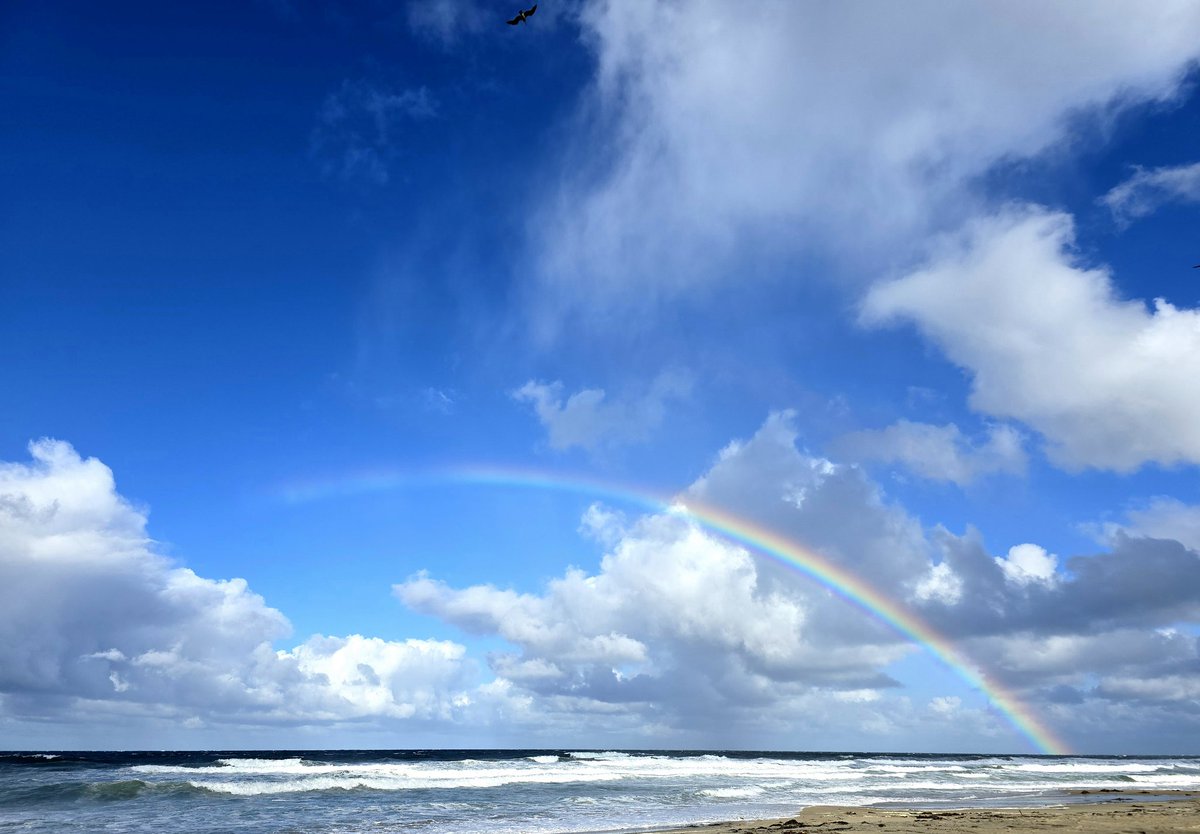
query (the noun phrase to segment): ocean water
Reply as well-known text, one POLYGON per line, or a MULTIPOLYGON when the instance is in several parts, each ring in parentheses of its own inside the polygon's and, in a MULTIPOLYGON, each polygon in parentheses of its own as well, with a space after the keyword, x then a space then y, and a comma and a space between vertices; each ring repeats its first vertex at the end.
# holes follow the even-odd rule
POLYGON ((785 816, 812 804, 945 806, 1050 804, 1077 799, 1065 791, 1112 789, 1200 789, 1200 757, 1070 757, 709 752, 482 751, 348 751, 0 753, 0 832, 247 832, 463 834, 633 831, 723 820, 785 816))

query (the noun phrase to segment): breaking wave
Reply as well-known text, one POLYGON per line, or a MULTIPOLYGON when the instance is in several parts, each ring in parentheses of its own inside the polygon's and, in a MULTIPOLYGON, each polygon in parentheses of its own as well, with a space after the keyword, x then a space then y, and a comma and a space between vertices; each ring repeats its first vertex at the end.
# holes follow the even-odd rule
POLYGON ((1034 805, 1086 799, 1102 790, 1200 790, 1200 758, 1130 758, 707 753, 531 750, 525 751, 351 751, 170 753, 0 754, 0 815, 33 834, 105 828, 115 818, 127 834, 173 831, 188 834, 228 829, 233 813, 247 834, 271 834, 278 831, 419 830, 424 834, 546 834, 571 831, 648 830, 724 820, 789 816, 808 804, 937 806, 1034 805))

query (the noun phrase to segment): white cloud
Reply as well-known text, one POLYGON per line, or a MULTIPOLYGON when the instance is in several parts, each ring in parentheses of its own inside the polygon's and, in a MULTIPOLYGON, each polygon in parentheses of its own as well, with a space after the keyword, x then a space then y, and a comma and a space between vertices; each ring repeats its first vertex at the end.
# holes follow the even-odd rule
POLYGON ((398 718, 451 719, 457 708, 469 704, 467 668, 463 663, 465 648, 453 642, 409 639, 401 643, 354 635, 345 638, 325 637, 317 635, 290 651, 280 653, 281 660, 294 661, 299 671, 318 683, 318 706, 337 718, 386 716, 398 718))
POLYGON ((1057 572, 1058 562, 1057 557, 1036 544, 1026 543, 1011 547, 1006 556, 995 559, 1007 580, 1018 585, 1028 585, 1032 583, 1052 584, 1057 581, 1058 576, 1057 572))
POLYGON ((1117 677, 1106 679, 1100 688, 1100 693, 1106 697, 1115 698, 1125 701, 1176 701, 1193 704, 1200 698, 1200 674, 1173 676, 1148 680, 1138 677, 1121 678, 1117 677))
POLYGON ((794 416, 790 411, 772 414, 751 440, 731 442, 719 455, 712 467, 688 490, 688 494, 747 519, 751 519, 788 536, 854 572, 870 576, 881 586, 894 586, 909 582, 928 568, 931 550, 919 521, 888 500, 882 490, 856 466, 836 463, 798 450, 794 416))
POLYGON ((994 425, 987 428, 986 438, 973 442, 953 423, 942 426, 901 420, 885 429, 853 432, 840 438, 834 445, 837 450, 854 459, 899 463, 924 478, 949 481, 964 487, 983 475, 994 473, 1022 474, 1025 470, 1027 462, 1021 434, 1009 425, 994 425))
POLYGON ((583 703, 626 704, 633 713, 666 712, 678 717, 708 710, 777 707, 800 687, 828 687, 835 691, 885 686, 890 682, 877 670, 911 650, 885 632, 883 642, 853 644, 842 639, 834 652, 826 629, 810 629, 813 589, 786 586, 761 573, 754 559, 743 549, 709 535, 683 515, 668 513, 642 519, 611 549, 594 575, 574 569, 549 583, 541 594, 519 593, 482 584, 457 590, 422 574, 396 586, 396 595, 410 608, 439 617, 472 632, 500 636, 518 650, 492 656, 492 671, 546 701, 575 711, 583 703))
MULTIPOLYGON (((722 711, 739 723, 787 713, 802 692, 823 692, 831 699, 853 691, 855 704, 871 701, 864 693, 892 686, 886 665, 912 651, 898 635, 784 566, 761 559, 699 527, 687 514, 673 511, 629 520, 592 506, 584 515, 585 530, 610 548, 595 573, 572 569, 535 594, 483 585, 455 589, 422 573, 396 586, 397 596, 408 606, 478 634, 499 636, 515 648, 491 657, 492 670, 548 711, 597 710, 600 704, 623 705, 624 714, 690 728, 722 711)), ((789 414, 773 415, 754 437, 728 446, 708 473, 686 495, 774 524, 805 542, 815 542, 850 569, 878 573, 884 583, 928 564, 919 525, 882 501, 876 489, 854 467, 840 467, 797 451, 789 414)))
POLYGON ((963 592, 963 581, 952 569, 949 564, 943 562, 931 566, 926 575, 918 580, 913 589, 914 598, 920 602, 936 601, 951 605, 955 605, 961 601, 963 592))
POLYGON ((548 434, 550 447, 561 452, 576 447, 595 452, 603 448, 644 441, 663 422, 668 404, 686 397, 691 391, 691 377, 680 373, 666 372, 657 377, 644 394, 611 400, 603 389, 581 389, 564 399, 562 382, 544 383, 530 380, 512 394, 519 401, 529 403, 548 434))
MULTIPOLYGON (((313 638, 290 651, 276 651, 271 644, 289 634, 290 622, 239 579, 205 579, 157 554, 145 531, 146 515, 117 494, 111 471, 95 458, 83 459, 66 443, 43 439, 29 446, 34 462, 0 464, 0 685, 8 712, 33 716, 60 703, 91 704, 113 700, 157 714, 251 723, 333 721, 364 717, 444 717, 469 686, 474 672, 458 644, 412 640, 396 643, 360 637, 313 638)), ((71 711, 83 721, 88 711, 81 707, 71 711)))
POLYGON ((1128 472, 1145 463, 1200 463, 1200 387, 1192 384, 1200 375, 1200 310, 1178 308, 1159 298, 1150 311, 1142 302, 1121 300, 1106 269, 1085 267, 1073 254, 1074 230, 1070 216, 1033 207, 1018 207, 994 217, 970 223, 960 235, 947 242, 927 265, 900 279, 873 287, 863 303, 862 320, 871 325, 906 319, 972 375, 971 408, 993 417, 1021 420, 1046 436, 1050 458, 1068 468, 1093 467, 1128 472))
POLYGON ((579 531, 606 546, 613 547, 628 531, 628 524, 624 514, 597 502, 589 505, 581 520, 579 531))
POLYGON ((954 696, 943 696, 934 698, 929 702, 929 709, 940 718, 945 719, 949 719, 954 718, 961 709, 962 705, 961 698, 954 696))
MULTIPOLYGON (((827 697, 865 704, 877 698, 869 693, 893 685, 883 668, 913 650, 895 634, 784 567, 755 558, 746 550, 707 533, 685 514, 670 511, 629 521, 592 506, 584 516, 585 529, 610 547, 595 574, 573 569, 534 594, 481 585, 455 589, 422 573, 395 587, 397 595, 408 607, 439 617, 473 633, 501 636, 515 651, 491 656, 492 671, 535 699, 544 711, 593 710, 604 704, 621 706, 623 714, 688 728, 720 712, 730 721, 755 722, 788 712, 803 692, 825 692, 827 697)), ((752 439, 727 446, 712 469, 688 494, 714 504, 733 494, 755 509, 756 515, 810 531, 848 564, 890 575, 903 570, 905 549, 922 565, 920 530, 895 509, 887 507, 858 471, 804 455, 796 449, 789 415, 774 415, 752 439)))
POLYGON ((1200 162, 1187 165, 1151 169, 1137 168, 1131 177, 1109 191, 1100 201, 1109 208, 1117 222, 1124 225, 1135 219, 1150 215, 1161 205, 1171 202, 1200 202, 1200 162))
POLYGON ((1068 136, 1082 113, 1111 113, 1128 104, 1171 97, 1200 48, 1200 8, 1185 0, 1155 3, 1105 2, 1078 8, 1028 0, 997 5, 914 2, 873 7, 774 2, 738 6, 733 19, 728 3, 610 0, 585 5, 580 20, 599 63, 581 144, 566 159, 565 185, 537 222, 535 301, 549 317, 569 312, 629 324, 605 311, 614 305, 652 305, 722 280, 746 281, 752 260, 798 249, 850 258, 861 272, 908 258, 921 234, 969 211, 971 183, 999 161, 1036 155, 1068 136), (728 269, 735 253, 743 268, 728 269))

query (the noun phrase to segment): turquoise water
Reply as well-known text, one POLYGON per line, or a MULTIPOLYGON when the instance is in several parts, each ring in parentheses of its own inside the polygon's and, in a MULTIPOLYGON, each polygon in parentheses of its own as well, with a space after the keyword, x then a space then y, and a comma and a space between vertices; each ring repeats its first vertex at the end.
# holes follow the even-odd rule
POLYGON ((0 753, 0 831, 60 832, 410 832, 456 834, 626 831, 722 820, 788 815, 811 804, 996 805, 1031 805, 1063 802, 1067 791, 1111 788, 1200 789, 1200 757, 1033 757, 707 752, 488 751, 310 751, 75 753, 0 753))

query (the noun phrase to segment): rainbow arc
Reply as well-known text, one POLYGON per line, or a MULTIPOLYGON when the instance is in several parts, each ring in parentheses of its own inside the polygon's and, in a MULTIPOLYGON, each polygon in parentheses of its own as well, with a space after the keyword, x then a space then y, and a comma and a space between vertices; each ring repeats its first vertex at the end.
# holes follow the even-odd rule
POLYGON ((657 494, 653 491, 587 478, 531 469, 472 465, 410 472, 391 470, 361 473, 336 479, 292 484, 278 492, 288 502, 300 503, 327 497, 444 484, 473 484, 563 491, 639 505, 652 511, 681 510, 702 527, 803 574, 885 624, 930 653, 969 686, 980 691, 1015 730, 1041 754, 1069 755, 1069 748, 1017 694, 983 672, 949 639, 901 602, 890 597, 859 576, 814 551, 755 522, 690 496, 657 494))

